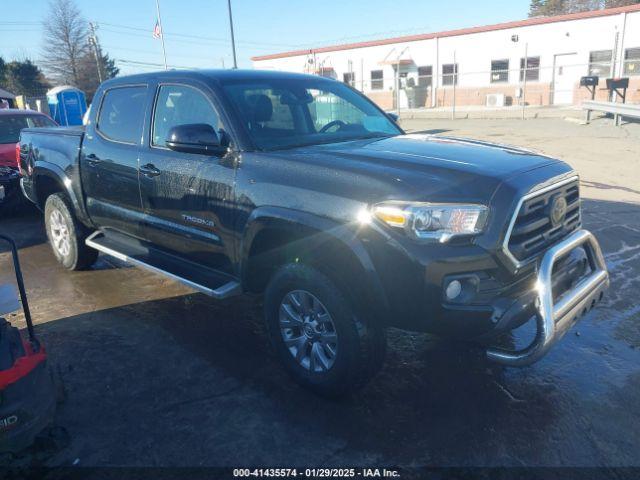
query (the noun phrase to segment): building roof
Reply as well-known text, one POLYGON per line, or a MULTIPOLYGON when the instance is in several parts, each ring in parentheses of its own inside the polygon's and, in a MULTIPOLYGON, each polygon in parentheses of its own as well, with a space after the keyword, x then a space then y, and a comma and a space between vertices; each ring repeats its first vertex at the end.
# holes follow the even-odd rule
POLYGON ((337 51, 384 45, 456 36, 537 25, 615 15, 620 13, 640 11, 640 5, 636 5, 583 12, 547 17, 536 17, 522 20, 503 23, 430 33, 410 35, 376 40, 344 44, 308 49, 304 49, 251 57, 252 61, 259 61, 337 51))

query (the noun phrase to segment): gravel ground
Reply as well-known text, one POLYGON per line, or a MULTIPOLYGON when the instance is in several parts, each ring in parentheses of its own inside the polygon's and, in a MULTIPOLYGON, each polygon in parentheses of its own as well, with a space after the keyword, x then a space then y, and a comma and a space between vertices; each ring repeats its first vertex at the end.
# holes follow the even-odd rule
MULTIPOLYGON (((610 120, 598 120, 588 127, 559 119, 540 120, 406 120, 403 125, 409 130, 478 138, 534 148, 566 160, 581 174, 584 224, 599 236, 611 274, 612 286, 601 307, 587 316, 544 360, 526 369, 507 369, 487 363, 476 351, 413 333, 391 330, 389 354, 384 370, 362 391, 338 402, 323 400, 294 385, 282 371, 268 345, 261 321, 259 299, 240 298, 218 303, 175 283, 136 268, 127 268, 102 256, 93 271, 69 273, 57 266, 46 242, 39 213, 28 210, 17 217, 0 219, 0 229, 18 238, 34 318, 66 395, 57 411, 56 424, 68 431, 68 440, 47 451, 22 455, 23 464, 42 465, 178 467, 235 466, 481 466, 640 467, 640 310, 634 295, 640 288, 640 124, 613 127, 610 120)), ((0 284, 12 278, 7 252, 0 254, 0 284)), ((20 314, 10 319, 22 325, 20 314)))

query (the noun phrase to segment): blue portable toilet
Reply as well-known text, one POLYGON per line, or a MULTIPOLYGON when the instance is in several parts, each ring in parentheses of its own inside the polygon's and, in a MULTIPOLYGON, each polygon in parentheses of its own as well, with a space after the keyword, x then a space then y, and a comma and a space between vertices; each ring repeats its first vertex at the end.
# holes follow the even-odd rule
POLYGON ((83 116, 87 110, 86 99, 84 92, 72 86, 59 86, 53 88, 47 92, 47 99, 52 118, 60 125, 67 126, 82 125, 83 116))

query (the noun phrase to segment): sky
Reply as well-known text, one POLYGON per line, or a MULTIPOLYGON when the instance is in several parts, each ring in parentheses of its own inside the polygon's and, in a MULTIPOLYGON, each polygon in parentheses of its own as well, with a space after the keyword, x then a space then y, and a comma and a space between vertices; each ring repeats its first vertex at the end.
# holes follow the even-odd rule
MULTIPOLYGON (((382 0, 232 0, 234 26, 239 68, 252 68, 251 56, 298 49, 375 39, 408 34, 423 33, 495 23, 526 18, 529 7, 529 0, 382 0)), ((227 0, 159 0, 169 66, 200 68, 229 68, 232 64, 227 4, 227 0)), ((161 42, 151 36, 156 20, 156 0, 75 0, 84 17, 98 25, 97 33, 103 50, 116 60, 122 74, 157 70, 163 63, 161 42)), ((37 62, 46 55, 42 42, 40 22, 46 18, 48 0, 1 0, 0 5, 0 55, 6 60, 29 58, 37 62)))

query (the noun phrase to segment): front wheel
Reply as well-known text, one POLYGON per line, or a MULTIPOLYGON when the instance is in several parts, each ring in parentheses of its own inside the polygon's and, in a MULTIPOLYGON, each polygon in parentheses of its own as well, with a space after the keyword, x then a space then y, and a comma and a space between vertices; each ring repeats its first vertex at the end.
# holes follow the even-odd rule
POLYGON ((271 279, 265 293, 265 315, 268 329, 272 343, 282 363, 297 382, 323 395, 330 396, 341 396, 364 385, 382 366, 386 350, 385 330, 358 317, 352 304, 331 279, 312 267, 300 264, 289 264, 279 269, 271 279))
POLYGON ((73 208, 65 195, 57 192, 47 198, 44 210, 46 233, 56 259, 68 270, 79 270, 86 269, 94 263, 98 256, 98 252, 84 244, 89 232, 76 218, 73 212, 73 208))

